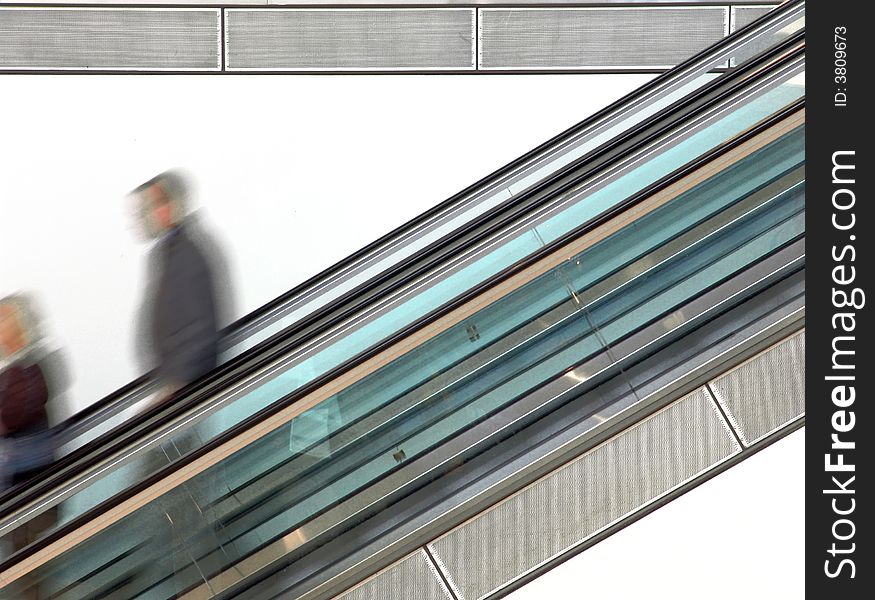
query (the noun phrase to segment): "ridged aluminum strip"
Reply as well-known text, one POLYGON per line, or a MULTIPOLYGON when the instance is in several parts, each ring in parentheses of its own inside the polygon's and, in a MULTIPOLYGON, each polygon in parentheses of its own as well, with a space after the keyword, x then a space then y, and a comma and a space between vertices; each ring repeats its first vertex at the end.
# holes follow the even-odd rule
POLYGON ((226 14, 226 69, 231 70, 325 70, 329 71, 406 70, 474 70, 475 9, 227 9, 226 14))
POLYGON ((800 332, 713 381, 709 385, 745 445, 751 445, 803 415, 805 408, 805 349, 804 332, 800 332))
POLYGON ((739 446, 706 389, 700 388, 550 474, 430 544, 430 549, 458 598, 468 600, 484 598, 555 557, 563 553, 740 451, 739 446))
POLYGON ((16 8, 0 7, 0 69, 19 70, 175 70, 198 71, 221 70, 220 13, 218 9, 192 8, 16 8))
POLYGON ((524 8, 485 8, 480 10, 479 25, 479 65, 481 69, 661 69, 671 67, 719 40, 728 32, 728 7, 720 7, 524 8))
POLYGON ((417 600, 453 600, 424 551, 420 550, 396 563, 380 573, 334 599, 335 600, 389 600, 394 599, 417 600))

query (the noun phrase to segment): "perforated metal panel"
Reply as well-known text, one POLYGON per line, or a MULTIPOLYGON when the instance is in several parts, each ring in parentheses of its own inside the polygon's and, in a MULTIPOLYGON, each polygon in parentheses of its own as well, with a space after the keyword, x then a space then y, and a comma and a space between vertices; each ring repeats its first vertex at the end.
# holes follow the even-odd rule
POLYGON ((710 383, 709 385, 745 444, 752 444, 804 414, 805 394, 804 333, 800 332, 710 383))
POLYGON ((430 70, 474 68, 474 9, 414 9, 236 10, 228 9, 226 13, 226 67, 230 70, 430 70))
MULTIPOLYGON (((733 6, 731 10, 731 31, 734 32, 749 24, 770 11, 775 7, 771 6, 757 6, 743 7, 733 6)), ((780 42, 789 35, 782 33, 778 35, 768 36, 757 42, 752 43, 745 52, 741 52, 730 60, 731 67, 741 64, 747 60, 765 50, 770 46, 780 42)))
POLYGON ((664 68, 671 67, 722 38, 728 28, 728 7, 695 7, 649 8, 626 7, 622 8, 514 9, 481 9, 479 21, 479 66, 484 69, 581 69, 664 68))
POLYGON ((220 11, 213 9, 188 9, 0 8, 0 69, 56 70, 75 69, 120 70, 218 70, 221 64, 220 43, 220 11))
POLYGON ((737 452, 740 448, 705 390, 700 389, 629 429, 435 541, 429 547, 459 597, 468 600, 482 598, 583 541, 737 452))
POLYGON ((731 31, 733 32, 745 26, 774 9, 775 5, 765 5, 761 6, 732 6, 731 31))
POLYGON ((453 600, 435 571, 433 566, 423 551, 419 550, 414 554, 400 561, 379 574, 340 596, 334 600, 394 600, 398 599, 421 600, 453 600))

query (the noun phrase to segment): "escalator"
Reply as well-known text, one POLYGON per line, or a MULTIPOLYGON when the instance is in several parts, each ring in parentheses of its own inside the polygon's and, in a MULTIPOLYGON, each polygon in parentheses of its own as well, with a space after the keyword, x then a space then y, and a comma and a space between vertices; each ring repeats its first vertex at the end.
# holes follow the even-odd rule
MULTIPOLYGON (((448 531, 486 506, 478 486, 511 494, 559 462, 534 456, 550 440, 549 427, 584 428, 577 452, 658 413, 702 382, 801 328, 804 302, 804 3, 793 2, 768 15, 418 220, 365 250, 349 263, 295 291, 235 330, 229 364, 186 390, 186 400, 105 432, 81 428, 85 440, 41 480, 4 498, 0 531, 13 531, 52 507, 61 512, 57 528, 0 564, 0 596, 38 588, 46 598, 331 597, 448 531), (497 486, 490 479, 517 459, 529 465, 497 486)), ((418 551, 434 562, 435 547, 418 551)), ((118 398, 104 404, 106 410, 126 401, 118 398)))

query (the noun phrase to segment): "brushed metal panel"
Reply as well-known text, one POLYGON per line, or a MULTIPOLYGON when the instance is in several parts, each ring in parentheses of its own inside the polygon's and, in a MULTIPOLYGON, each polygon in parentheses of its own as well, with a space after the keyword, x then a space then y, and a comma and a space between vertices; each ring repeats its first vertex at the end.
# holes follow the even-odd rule
POLYGON ((747 25, 774 9, 777 5, 763 5, 759 6, 733 6, 731 20, 731 33, 747 25))
POLYGON ((0 69, 55 70, 218 70, 220 66, 220 11, 215 9, 75 8, 0 8, 0 69))
POLYGON ((751 445, 804 414, 805 406, 805 353, 804 330, 790 337, 708 384, 723 408, 745 445, 751 445))
MULTIPOLYGON (((731 32, 734 32, 749 24, 772 10, 775 6, 733 6, 731 9, 731 32)), ((765 36, 762 40, 758 40, 752 43, 750 47, 744 52, 740 52, 730 60, 730 66, 736 66, 764 51, 790 36, 790 31, 787 32, 781 32, 777 35, 765 36)))
POLYGON ((227 9, 226 14, 226 65, 229 70, 431 70, 474 68, 474 9, 269 9, 265 10, 227 9))
POLYGON ((599 69, 668 68, 721 39, 725 35, 728 25, 728 7, 657 7, 651 8, 626 7, 622 8, 575 8, 481 9, 479 21, 479 67, 485 69, 599 69))
POLYGON ((422 549, 391 566, 380 573, 339 596, 334 600, 374 600, 397 599, 424 600, 454 600, 437 574, 433 565, 422 549))
POLYGON ((704 388, 700 388, 564 466, 433 542, 429 547, 457 596, 466 600, 482 599, 535 568, 575 546, 739 451, 739 446, 704 388))

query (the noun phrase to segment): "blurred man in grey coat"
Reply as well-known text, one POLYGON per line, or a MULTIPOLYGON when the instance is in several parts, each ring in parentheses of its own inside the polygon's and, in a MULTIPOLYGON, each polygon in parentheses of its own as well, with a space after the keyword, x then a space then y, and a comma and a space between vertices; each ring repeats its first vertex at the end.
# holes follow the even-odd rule
MULTIPOLYGON (((179 390, 213 370, 219 363, 220 327, 230 311, 230 290, 225 265, 218 248, 205 233, 187 206, 191 190, 186 179, 179 171, 169 171, 156 176, 131 192, 140 211, 140 221, 148 238, 155 241, 149 257, 148 276, 136 342, 141 355, 158 380, 161 390, 146 408, 171 402, 179 390)), ((191 585, 189 567, 193 556, 200 556, 222 545, 217 536, 217 520, 209 510, 210 502, 217 497, 223 471, 214 469, 209 476, 195 478, 175 488, 150 504, 151 558, 139 566, 136 576, 150 585, 172 568, 176 592, 181 592, 191 585), (154 567, 161 576, 149 572, 154 567)), ((176 432, 141 461, 139 476, 144 478, 202 444, 208 436, 197 422, 176 432)))
POLYGON ((163 388, 160 400, 166 400, 181 388, 217 367, 219 351, 219 299, 217 295, 217 276, 213 262, 217 257, 187 213, 188 186, 184 177, 176 171, 167 171, 140 186, 135 191, 142 211, 143 223, 149 235, 157 240, 150 256, 149 279, 141 316, 141 330, 138 341, 150 361, 163 388))

